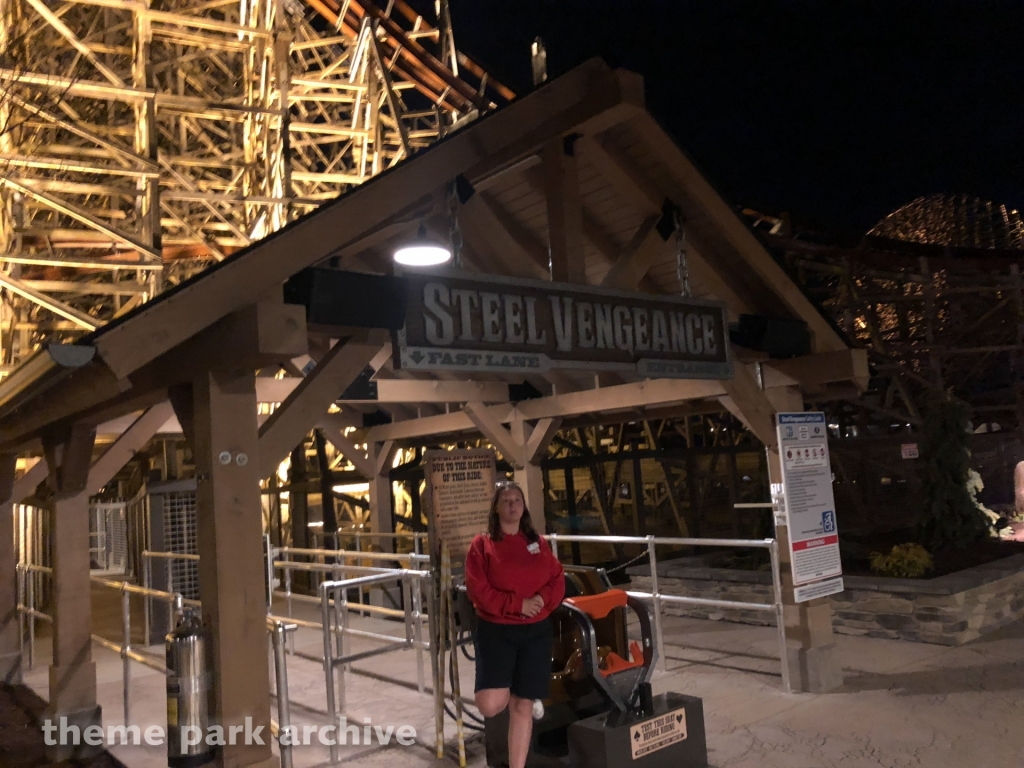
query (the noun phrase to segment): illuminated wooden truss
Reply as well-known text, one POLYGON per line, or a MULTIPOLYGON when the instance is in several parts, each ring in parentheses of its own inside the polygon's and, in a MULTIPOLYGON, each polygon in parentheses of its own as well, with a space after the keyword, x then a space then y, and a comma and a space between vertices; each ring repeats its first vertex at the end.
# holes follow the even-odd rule
POLYGON ((0 262, 2 367, 7 371, 47 341, 69 341, 115 318, 433 142, 459 123, 513 96, 455 49, 446 0, 437 3, 438 19, 424 19, 402 0, 389 2, 385 11, 367 0, 0 0, 0 262))
POLYGON ((931 399, 949 393, 970 405, 974 427, 1004 431, 1024 428, 1024 283, 1020 268, 1020 217, 1017 211, 959 196, 936 196, 916 201, 886 218, 855 249, 823 245, 788 233, 785 221, 752 211, 744 213, 774 248, 802 288, 833 320, 854 346, 867 350, 872 368, 871 387, 865 392, 828 406, 844 434, 855 435, 902 430, 908 425, 919 425, 931 399))

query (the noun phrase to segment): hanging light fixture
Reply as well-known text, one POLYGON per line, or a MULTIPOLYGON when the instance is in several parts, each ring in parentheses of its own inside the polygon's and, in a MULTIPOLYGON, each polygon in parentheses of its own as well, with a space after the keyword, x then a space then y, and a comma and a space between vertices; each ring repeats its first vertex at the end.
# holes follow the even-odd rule
POLYGON ((452 251, 450 245, 429 237, 425 225, 421 224, 415 239, 402 245, 393 254, 394 261, 402 266, 419 267, 436 266, 449 262, 452 258, 452 251))

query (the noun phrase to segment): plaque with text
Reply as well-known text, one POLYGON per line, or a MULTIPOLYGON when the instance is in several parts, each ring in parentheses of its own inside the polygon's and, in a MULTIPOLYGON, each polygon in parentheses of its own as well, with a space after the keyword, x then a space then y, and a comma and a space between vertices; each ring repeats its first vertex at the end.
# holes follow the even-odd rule
POLYGON ((842 572, 825 415, 821 412, 777 413, 777 436, 782 469, 785 506, 795 598, 798 603, 843 591, 842 572))
POLYGON ((461 567, 473 538, 487 529, 487 522, 496 482, 496 458, 492 449, 470 449, 453 451, 431 450, 425 453, 426 496, 430 514, 431 552, 438 553, 443 542, 448 544, 453 567, 461 567))

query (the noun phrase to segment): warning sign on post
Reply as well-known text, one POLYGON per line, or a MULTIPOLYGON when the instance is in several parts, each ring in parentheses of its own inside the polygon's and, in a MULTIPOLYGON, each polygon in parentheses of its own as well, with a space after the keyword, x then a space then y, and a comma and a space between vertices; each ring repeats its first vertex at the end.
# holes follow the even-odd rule
POLYGON ((632 758, 634 760, 662 749, 687 738, 686 714, 685 709, 680 708, 646 721, 640 722, 630 727, 630 738, 632 758))
POLYGON ((793 581, 796 586, 795 595, 798 602, 842 591, 841 566, 825 415, 819 412, 779 413, 777 417, 777 431, 782 468, 786 518, 789 536, 793 581), (799 588, 824 580, 829 583, 812 588, 799 588))
POLYGON ((452 564, 461 564, 475 535, 487 530, 487 521, 496 481, 496 462, 493 450, 487 449, 449 451, 427 451, 425 457, 428 505, 430 510, 430 527, 432 551, 440 551, 440 542, 448 543, 452 564))

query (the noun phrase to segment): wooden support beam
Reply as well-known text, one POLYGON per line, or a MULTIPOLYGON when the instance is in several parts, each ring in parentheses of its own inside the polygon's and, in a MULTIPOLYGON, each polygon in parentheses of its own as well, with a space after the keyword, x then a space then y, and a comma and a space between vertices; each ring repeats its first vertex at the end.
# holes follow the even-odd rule
MULTIPOLYGON (((15 474, 18 457, 16 453, 0 454, 0 682, 10 685, 22 683, 20 616, 17 609, 18 601, 16 574, 17 556, 14 547, 14 506, 15 474)), ((45 477, 45 461, 41 471, 36 472, 40 481, 45 477)))
POLYGON ((132 388, 140 393, 187 381, 195 370, 221 370, 229 368, 253 370, 283 362, 308 352, 308 341, 304 307, 272 302, 260 302, 243 308, 223 318, 212 326, 151 362, 130 376, 132 388))
MULTIPOLYGON (((53 527, 51 537, 53 600, 53 661, 49 669, 49 702, 46 714, 55 723, 62 717, 81 728, 100 723, 101 714, 96 695, 96 667, 91 658, 92 639, 88 496, 86 489, 96 431, 86 426, 75 424, 59 435, 51 434, 44 437, 44 449, 54 496, 53 527)), ((97 754, 103 748, 61 743, 46 748, 48 758, 55 761, 97 754)))
POLYGON ((467 403, 464 408, 464 412, 481 432, 503 456, 509 463, 518 468, 525 466, 523 454, 523 446, 503 424, 500 418, 482 403, 467 403))
MULTIPOLYGON (((373 533, 394 533, 392 489, 389 473, 399 446, 393 441, 388 440, 380 443, 371 443, 368 458, 371 464, 370 486, 371 526, 373 533)), ((377 541, 384 551, 393 551, 394 540, 385 538, 377 541)))
POLYGON ((151 407, 141 414, 91 466, 85 491, 88 496, 97 494, 157 432, 171 417, 174 411, 169 401, 151 407))
POLYGON ((92 461, 92 454, 95 441, 95 427, 78 422, 44 435, 43 440, 45 460, 50 472, 49 477, 50 485, 57 498, 67 498, 79 494, 86 489, 92 461))
MULTIPOLYGON (((377 398, 369 400, 338 399, 340 403, 408 403, 412 404, 433 403, 459 403, 473 401, 492 403, 509 401, 509 388, 507 383, 498 381, 492 382, 392 379, 376 379, 377 398)), ((260 402, 283 402, 304 379, 294 377, 281 379, 257 378, 257 394, 260 402)))
POLYGON ((547 208, 551 269, 551 278, 556 281, 583 284, 585 280, 585 267, 583 251, 583 207, 579 188, 578 165, 574 148, 574 137, 560 137, 548 141, 543 147, 541 169, 543 176, 547 208))
MULTIPOLYGON (((262 530, 256 414, 255 378, 252 372, 202 372, 193 382, 195 438, 194 448, 197 478, 197 530, 200 596, 204 622, 211 634, 211 720, 225 728, 244 725, 247 717, 266 734, 270 732, 270 691, 267 653, 265 575, 262 548, 262 530)), ((262 763, 272 758, 271 740, 264 738, 263 745, 238 743, 220 747, 219 765, 240 767, 262 763)))
POLYGON ((269 476, 277 465, 327 412, 328 408, 363 370, 379 351, 386 339, 375 331, 371 340, 369 336, 336 344, 259 429, 259 464, 260 478, 269 476))
POLYGON ((816 353, 786 360, 772 360, 762 363, 765 389, 796 384, 806 392, 818 389, 827 384, 843 382, 851 382, 861 391, 866 390, 870 376, 867 350, 859 349, 840 350, 816 353))
POLYGON ((545 452, 561 423, 561 418, 542 418, 533 426, 520 416, 513 419, 507 429, 502 422, 500 411, 488 408, 481 403, 468 403, 464 411, 481 432, 515 469, 515 478, 522 488, 527 508, 530 512, 533 524, 541 533, 547 529, 546 522, 543 483, 543 473, 538 462, 539 457, 545 452))
POLYGON ((636 290, 649 269, 666 251, 668 246, 657 227, 662 215, 653 214, 647 217, 635 233, 629 244, 608 271, 601 283, 602 287, 626 290, 636 290))
POLYGON ((144 243, 134 235, 123 231, 105 222, 84 209, 34 188, 18 179, 8 177, 0 180, 0 184, 12 187, 31 199, 71 218, 92 229, 110 237, 112 241, 123 244, 156 261, 161 260, 162 255, 151 246, 144 243))
POLYGON ((476 252, 481 253, 502 266, 506 273, 513 276, 540 279, 549 279, 547 249, 535 236, 506 213, 486 193, 478 191, 459 208, 459 221, 468 243, 476 252))
POLYGON ((372 479, 376 474, 376 467, 372 457, 367 456, 367 452, 356 447, 354 442, 347 437, 342 430, 332 426, 318 425, 324 435, 346 459, 350 461, 362 475, 372 479))
MULTIPOLYGON (((534 463, 544 454, 557 432, 561 424, 561 418, 546 418, 540 420, 523 434, 524 440, 517 438, 517 442, 521 443, 523 447, 523 459, 525 463, 534 463)), ((516 421, 514 425, 522 424, 524 428, 528 426, 525 421, 520 422, 516 421)))
POLYGON ((734 366, 734 379, 721 382, 727 395, 720 398, 720 402, 735 416, 763 443, 770 449, 774 449, 777 444, 774 419, 775 409, 762 390, 750 369, 746 365, 738 364, 734 366))
POLYGON ((45 294, 25 281, 10 276, 5 273, 0 272, 0 285, 57 315, 73 322, 89 331, 97 330, 101 323, 95 318, 45 294))
MULTIPOLYGON (((550 418, 566 418, 591 413, 612 413, 679 403, 689 400, 725 396, 726 392, 722 382, 710 380, 654 379, 645 381, 562 394, 520 402, 515 407, 501 404, 484 408, 479 402, 468 409, 479 415, 484 409, 488 415, 484 423, 491 425, 497 423, 506 424, 518 419, 533 421, 550 418)), ((481 429, 466 410, 459 412, 392 423, 371 428, 367 433, 369 441, 379 441, 388 439, 401 440, 481 429)))
MULTIPOLYGON (((588 136, 580 139, 578 143, 581 153, 627 200, 649 215, 661 214, 666 202, 666 196, 638 169, 633 161, 611 142, 588 136)), ((712 295, 726 303, 732 316, 756 311, 755 305, 737 291, 735 284, 713 266, 712 248, 695 232, 693 227, 687 227, 688 267, 694 282, 705 287, 712 295)))

